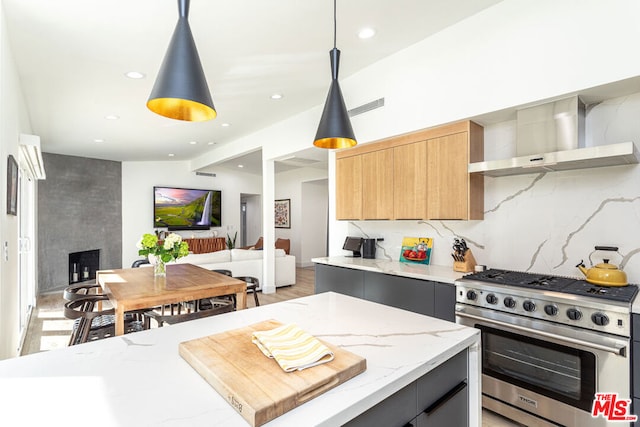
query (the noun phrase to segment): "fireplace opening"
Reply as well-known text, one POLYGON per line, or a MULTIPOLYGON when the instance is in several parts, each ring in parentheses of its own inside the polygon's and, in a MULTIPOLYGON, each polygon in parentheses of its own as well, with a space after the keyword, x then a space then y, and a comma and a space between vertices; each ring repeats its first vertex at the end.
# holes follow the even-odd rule
POLYGON ((91 250, 72 253, 69 254, 69 284, 95 280, 96 276, 96 272, 100 267, 99 259, 100 257, 100 249, 91 250))

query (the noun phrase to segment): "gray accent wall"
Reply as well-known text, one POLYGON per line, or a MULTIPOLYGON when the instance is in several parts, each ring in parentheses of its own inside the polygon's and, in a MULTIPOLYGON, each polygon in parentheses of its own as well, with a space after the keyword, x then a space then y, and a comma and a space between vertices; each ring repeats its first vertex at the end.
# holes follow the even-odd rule
POLYGON ((109 161, 46 153, 42 153, 47 175, 46 180, 38 181, 38 290, 40 294, 64 289, 69 283, 69 253, 100 249, 100 269, 122 268, 122 171, 121 162, 109 161))

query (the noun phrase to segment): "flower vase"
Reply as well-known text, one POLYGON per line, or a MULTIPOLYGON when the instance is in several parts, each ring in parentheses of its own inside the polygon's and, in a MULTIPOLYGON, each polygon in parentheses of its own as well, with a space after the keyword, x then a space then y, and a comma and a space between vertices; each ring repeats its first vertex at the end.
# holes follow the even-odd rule
POLYGON ((159 258, 156 258, 154 265, 154 276, 157 277, 166 277, 166 263, 159 258))

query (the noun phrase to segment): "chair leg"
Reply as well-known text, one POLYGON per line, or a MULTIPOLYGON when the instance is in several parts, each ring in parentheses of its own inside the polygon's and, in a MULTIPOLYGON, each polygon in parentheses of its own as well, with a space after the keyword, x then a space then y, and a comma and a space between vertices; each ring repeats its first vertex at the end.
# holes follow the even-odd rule
POLYGON ((253 293, 255 304, 256 307, 260 305, 257 294, 257 292, 254 288, 253 293))

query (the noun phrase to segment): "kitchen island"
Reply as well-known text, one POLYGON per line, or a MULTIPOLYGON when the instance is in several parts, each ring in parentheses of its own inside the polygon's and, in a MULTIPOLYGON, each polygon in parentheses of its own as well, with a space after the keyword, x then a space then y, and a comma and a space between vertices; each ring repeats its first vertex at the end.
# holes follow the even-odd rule
MULTIPOLYGON (((480 426, 480 399, 479 330, 331 292, 320 294, 192 321, 0 362, 0 397, 4 420, 23 420, 35 425, 65 425, 79 419, 90 420, 92 426, 182 426, 186 425, 245 426, 249 425, 178 353, 178 343, 272 319, 285 323, 293 322, 315 336, 366 358, 367 368, 365 372, 269 422, 265 426, 336 426, 344 424, 384 402, 391 396, 429 378, 456 355, 464 354, 466 363, 466 396, 462 410, 468 408, 469 426, 480 426)), ((276 363, 266 358, 264 363, 276 363)))

